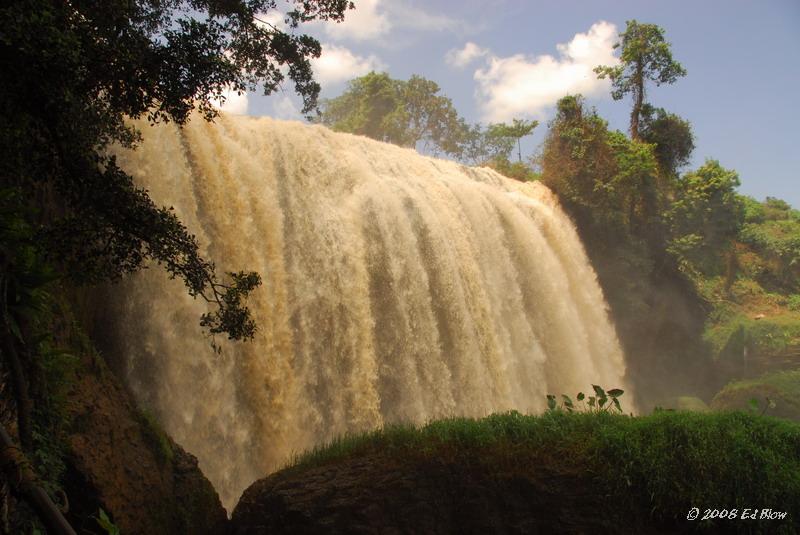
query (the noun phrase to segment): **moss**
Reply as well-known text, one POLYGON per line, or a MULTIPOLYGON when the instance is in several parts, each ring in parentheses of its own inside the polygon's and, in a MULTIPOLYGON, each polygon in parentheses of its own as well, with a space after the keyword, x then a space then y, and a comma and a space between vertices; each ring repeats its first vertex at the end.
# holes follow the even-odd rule
POLYGON ((490 470, 524 474, 545 464, 567 463, 594 477, 595 482, 618 508, 604 513, 611 515, 627 510, 666 523, 685 522, 685 516, 692 506, 736 508, 770 507, 790 513, 784 523, 708 521, 693 526, 713 530, 723 529, 744 532, 764 530, 792 533, 799 527, 795 518, 800 511, 800 425, 774 418, 742 413, 701 413, 663 411, 640 417, 607 414, 567 413, 555 411, 538 416, 526 416, 515 412, 493 415, 480 420, 459 418, 436 421, 419 428, 406 425, 392 426, 367 434, 343 437, 298 458, 288 470, 301 470, 355 456, 379 454, 404 462, 422 457, 449 458, 482 465, 490 470))
POLYGON ((766 409, 771 415, 800 421, 800 370, 794 370, 769 373, 755 379, 738 381, 727 384, 712 400, 711 407, 715 409, 747 409, 750 405, 750 400, 754 398, 759 405, 759 411, 766 409), (776 405, 770 409, 767 404, 767 397, 776 405))
POLYGON ((137 419, 141 425, 142 434, 145 440, 149 444, 151 451, 155 453, 156 458, 162 466, 172 462, 174 456, 174 452, 170 440, 159 424, 154 416, 149 412, 143 409, 138 409, 135 414, 137 419))
POLYGON ((708 412, 710 410, 707 404, 699 398, 690 396, 680 396, 670 400, 665 404, 665 408, 682 411, 708 412))

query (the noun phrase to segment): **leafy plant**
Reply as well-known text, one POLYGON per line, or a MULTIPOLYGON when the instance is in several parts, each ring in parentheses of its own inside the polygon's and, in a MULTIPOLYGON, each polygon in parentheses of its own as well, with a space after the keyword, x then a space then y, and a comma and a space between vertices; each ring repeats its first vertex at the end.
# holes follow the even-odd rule
POLYGON ((121 531, 111 520, 105 511, 101 508, 98 509, 98 515, 94 517, 100 527, 109 535, 120 535, 121 531))
MULTIPOLYGON (((576 396, 576 400, 581 403, 580 409, 584 412, 592 413, 609 412, 617 412, 622 413, 621 405, 618 398, 625 392, 620 389, 613 389, 606 391, 601 387, 597 385, 592 385, 595 395, 587 397, 583 392, 579 392, 576 396)), ((560 395, 562 400, 559 407, 556 395, 547 394, 547 403, 548 411, 563 410, 570 412, 577 410, 575 404, 569 396, 565 394, 560 395)))

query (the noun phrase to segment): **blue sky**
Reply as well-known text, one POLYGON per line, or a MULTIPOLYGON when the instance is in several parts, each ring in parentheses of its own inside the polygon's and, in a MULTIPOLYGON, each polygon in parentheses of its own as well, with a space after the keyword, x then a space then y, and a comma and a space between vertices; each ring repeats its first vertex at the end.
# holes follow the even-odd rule
MULTIPOLYGON (((596 81, 590 70, 595 64, 614 61, 611 46, 629 18, 663 26, 676 58, 689 73, 673 85, 649 89, 648 101, 690 120, 697 141, 692 169, 710 157, 739 172, 742 192, 762 199, 768 195, 782 198, 800 208, 800 114, 797 95, 800 84, 800 4, 799 0, 589 1, 464 0, 460 1, 356 0, 356 11, 349 11, 342 25, 314 23, 304 29, 323 43, 323 57, 314 64, 326 98, 336 96, 346 88, 346 81, 375 68, 402 80, 416 73, 437 82, 466 120, 488 122, 518 117, 539 118, 541 125, 522 147, 530 154, 541 144, 556 101, 562 94, 581 92, 614 129, 627 130, 630 101, 612 101, 606 82, 596 81)), ((226 109, 256 115, 296 118, 299 102, 288 83, 282 93, 268 97, 251 94, 244 99, 231 99, 226 109)), ((266 14, 266 19, 281 25, 279 13, 266 14)))

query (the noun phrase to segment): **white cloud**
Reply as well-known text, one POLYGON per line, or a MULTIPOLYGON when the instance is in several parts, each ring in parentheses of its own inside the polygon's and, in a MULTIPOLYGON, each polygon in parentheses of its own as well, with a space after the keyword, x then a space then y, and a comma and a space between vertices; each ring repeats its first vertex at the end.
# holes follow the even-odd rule
POLYGON ((224 99, 212 99, 212 105, 215 107, 228 114, 244 115, 247 114, 248 108, 248 97, 247 93, 237 94, 237 92, 229 89, 223 94, 224 99))
POLYGON ((608 91, 608 80, 598 80, 592 70, 596 65, 615 65, 619 61, 613 54, 613 45, 616 40, 617 32, 616 26, 603 20, 591 26, 588 32, 576 34, 570 42, 557 45, 559 58, 548 55, 530 57, 520 54, 507 57, 489 56, 485 67, 475 70, 474 77, 478 84, 477 95, 483 119, 490 122, 507 121, 515 117, 528 116, 540 116, 559 99, 568 94, 581 93, 586 96, 594 96, 608 91))
POLYGON ((321 23, 324 31, 331 40, 357 42, 376 41, 383 45, 395 45, 397 42, 395 34, 392 40, 387 40, 388 35, 396 30, 407 30, 415 32, 454 31, 466 29, 467 24, 463 21, 439 14, 431 13, 408 4, 406 0, 354 0, 355 8, 345 12, 344 22, 339 23, 328 21, 321 23))
POLYGON ((385 70, 385 66, 374 54, 367 57, 357 55, 345 47, 328 44, 323 44, 321 57, 311 60, 312 67, 316 80, 323 86, 336 84, 374 71, 385 70))
POLYGON ((462 21, 444 15, 429 13, 421 9, 411 6, 395 2, 387 6, 393 22, 396 26, 414 30, 431 31, 452 31, 465 28, 466 24, 462 21))
POLYGON ((385 11, 379 9, 380 0, 356 0, 354 9, 346 11, 344 21, 340 23, 329 21, 324 24, 325 31, 331 39, 342 40, 364 41, 376 39, 389 32, 392 25, 385 11))
POLYGON ((448 51, 445 57, 446 63, 457 68, 463 68, 476 59, 484 56, 488 54, 489 50, 478 46, 478 45, 472 42, 467 42, 462 49, 452 49, 448 51))
POLYGON ((279 11, 274 10, 267 13, 258 14, 256 17, 255 24, 260 27, 269 29, 273 28, 285 32, 289 30, 289 28, 285 21, 285 15, 279 11))

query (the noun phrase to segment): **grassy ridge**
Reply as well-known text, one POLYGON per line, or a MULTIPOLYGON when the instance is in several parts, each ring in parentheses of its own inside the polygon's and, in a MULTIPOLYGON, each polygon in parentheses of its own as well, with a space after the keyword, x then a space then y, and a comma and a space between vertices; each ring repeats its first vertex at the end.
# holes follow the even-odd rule
POLYGON ((711 408, 725 410, 736 410, 747 409, 752 400, 756 401, 760 410, 766 411, 770 415, 794 420, 800 422, 800 370, 771 372, 756 378, 732 382, 725 386, 714 398, 711 403, 711 408), (771 407, 767 399, 773 403, 771 407))
POLYGON ((544 463, 550 468, 577 469, 588 477, 616 508, 597 513, 625 518, 630 514, 683 529, 695 527, 750 532, 763 530, 794 533, 800 526, 800 424, 737 412, 705 414, 665 411, 638 417, 600 413, 568 413, 553 411, 537 416, 528 416, 513 412, 493 415, 482 419, 455 418, 436 421, 418 428, 406 425, 392 426, 370 433, 343 437, 296 458, 287 471, 302 470, 354 456, 377 454, 402 462, 434 457, 481 467, 497 474, 526 476, 544 463), (691 507, 710 508, 745 510, 768 508, 788 512, 786 520, 720 520, 688 523, 685 518, 691 507))

